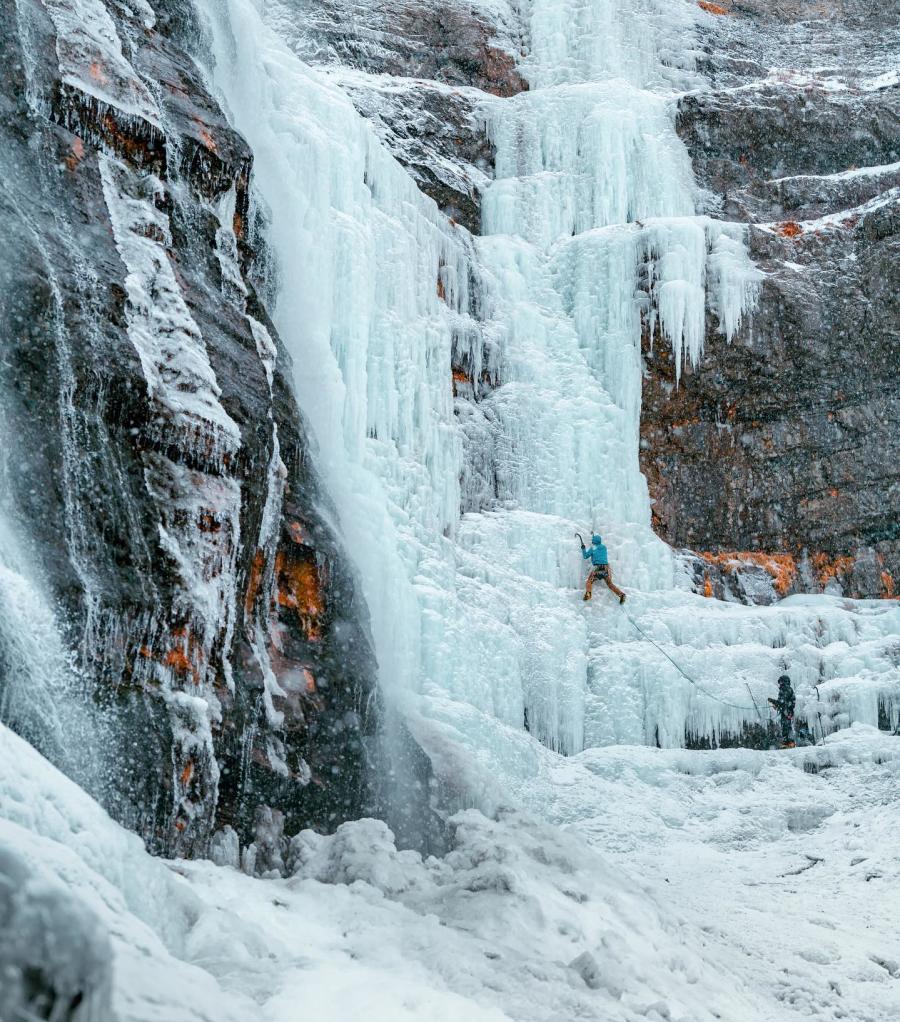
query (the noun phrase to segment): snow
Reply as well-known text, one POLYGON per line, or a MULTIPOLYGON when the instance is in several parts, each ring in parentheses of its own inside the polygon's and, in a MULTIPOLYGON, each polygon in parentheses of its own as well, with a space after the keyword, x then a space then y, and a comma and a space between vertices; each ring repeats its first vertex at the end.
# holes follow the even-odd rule
POLYGON ((787 177, 771 179, 771 183, 780 183, 790 181, 806 180, 843 182, 861 178, 886 176, 900 172, 900 161, 896 163, 852 168, 848 170, 826 175, 794 175, 787 177))
POLYGON ((256 879, 224 864, 159 861, 16 735, 0 729, 0 919, 35 937, 9 946, 0 927, 3 973, 0 1006, 16 1005, 22 966, 46 968, 61 995, 82 993, 81 1022, 260 1018, 266 1022, 294 1022, 299 1007, 325 1022, 363 1016, 376 1022, 404 1019, 548 1021, 563 1018, 751 1022, 848 1017, 888 1022, 898 1011, 896 912, 899 744, 873 729, 858 725, 828 738, 824 746, 778 754, 733 750, 704 753, 633 747, 595 749, 564 759, 529 739, 537 770, 514 796, 533 809, 500 809, 493 820, 469 809, 453 818, 451 850, 440 860, 397 849, 385 824, 370 819, 344 824, 333 837, 302 831, 286 850, 287 879, 256 879))
POLYGON ((900 69, 895 68, 884 72, 874 77, 863 80, 860 84, 860 88, 864 91, 877 91, 894 87, 900 83, 900 69))
MULTIPOLYGON (((883 208, 896 205, 900 199, 900 187, 893 187, 881 193, 877 196, 858 206, 812 219, 797 222, 803 233, 852 226, 862 217, 883 208)), ((776 223, 758 224, 759 228, 770 233, 776 233, 784 221, 776 223)))

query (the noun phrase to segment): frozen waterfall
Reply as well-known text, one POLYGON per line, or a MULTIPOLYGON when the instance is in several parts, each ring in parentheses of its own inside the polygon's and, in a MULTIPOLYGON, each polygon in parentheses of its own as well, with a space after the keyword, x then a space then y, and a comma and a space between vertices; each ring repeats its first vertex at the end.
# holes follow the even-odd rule
POLYGON ((687 154, 673 129, 675 92, 702 84, 692 67, 694 5, 676 0, 535 0, 504 16, 521 18, 530 47, 520 66, 532 89, 507 100, 484 95, 482 115, 496 149, 496 173, 483 198, 483 236, 476 239, 442 215, 385 147, 333 77, 304 61, 290 2, 198 2, 211 34, 211 77, 255 155, 255 179, 278 269, 272 315, 293 358, 297 393, 318 442, 318 466, 340 516, 339 528, 362 580, 378 655, 382 690, 403 710, 425 749, 451 773, 481 787, 488 772, 501 784, 536 769, 525 726, 547 747, 566 754, 613 742, 681 745, 686 735, 754 720, 747 684, 761 705, 789 656, 801 705, 833 682, 830 724, 851 716, 873 723, 890 668, 882 642, 900 611, 826 598, 794 598, 769 609, 720 604, 689 592, 673 552, 651 531, 648 492, 638 464, 642 324, 667 336, 678 363, 700 357, 708 308, 729 339, 752 307, 758 277, 744 250, 741 227, 695 215, 696 191, 687 154), (626 610, 720 701, 692 688, 603 593, 587 608, 581 601, 582 565, 573 532, 594 527, 605 535, 617 579, 630 592, 626 610), (498 380, 476 404, 454 399, 451 374, 461 357, 473 380, 498 380))

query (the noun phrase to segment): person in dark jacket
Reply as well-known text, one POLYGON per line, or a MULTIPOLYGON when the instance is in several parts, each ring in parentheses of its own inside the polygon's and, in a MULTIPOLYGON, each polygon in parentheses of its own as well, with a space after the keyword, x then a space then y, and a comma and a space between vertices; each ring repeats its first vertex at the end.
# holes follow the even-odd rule
POLYGON ((795 694, 789 676, 783 674, 778 680, 779 693, 777 699, 769 698, 768 701, 778 714, 781 729, 782 747, 792 748, 795 744, 793 737, 793 723, 795 707, 795 694))
POLYGON ((582 557, 586 560, 590 558, 592 565, 592 569, 587 579, 585 593, 583 599, 588 602, 592 597, 592 590, 595 580, 603 580, 607 586, 619 599, 621 605, 625 602, 626 594, 613 583, 612 575, 609 563, 607 548, 602 542, 602 537, 595 533, 592 537, 592 546, 588 548, 582 543, 582 557))

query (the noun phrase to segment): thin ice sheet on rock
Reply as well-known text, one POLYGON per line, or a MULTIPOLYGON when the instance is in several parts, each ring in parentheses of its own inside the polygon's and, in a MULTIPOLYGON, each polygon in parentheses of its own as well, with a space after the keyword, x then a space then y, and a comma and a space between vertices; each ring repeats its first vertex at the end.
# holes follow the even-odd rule
MULTIPOLYGON (((103 103, 107 103, 130 115, 141 118, 157 126, 160 122, 159 108, 146 85, 123 54, 122 43, 112 18, 102 0, 45 0, 44 4, 57 30, 56 45, 60 71, 64 81, 103 103)), ((140 5, 144 23, 148 28, 154 24, 154 14, 148 6, 140 5)))
POLYGON ((177 426, 185 432, 195 431, 205 434, 197 439, 198 448, 203 442, 212 446, 210 457, 234 452, 240 444, 240 430, 218 401, 221 392, 211 367, 199 327, 191 315, 170 262, 166 246, 172 243, 168 218, 156 205, 164 185, 150 175, 137 175, 117 159, 105 155, 100 157, 101 179, 118 249, 127 269, 126 286, 128 293, 128 333, 141 361, 151 398, 176 419, 177 426))

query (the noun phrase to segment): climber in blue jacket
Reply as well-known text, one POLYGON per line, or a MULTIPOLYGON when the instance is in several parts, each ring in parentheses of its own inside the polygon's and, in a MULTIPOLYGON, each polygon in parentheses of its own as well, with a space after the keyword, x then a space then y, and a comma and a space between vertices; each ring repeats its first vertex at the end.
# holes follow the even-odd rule
POLYGON ((595 580, 602 580, 613 593, 618 596, 621 605, 625 602, 626 594, 614 584, 609 563, 607 548, 603 543, 600 534, 592 534, 592 545, 589 549, 581 542, 582 556, 584 560, 591 559, 592 569, 587 579, 585 593, 583 599, 588 602, 592 597, 592 590, 595 580))

